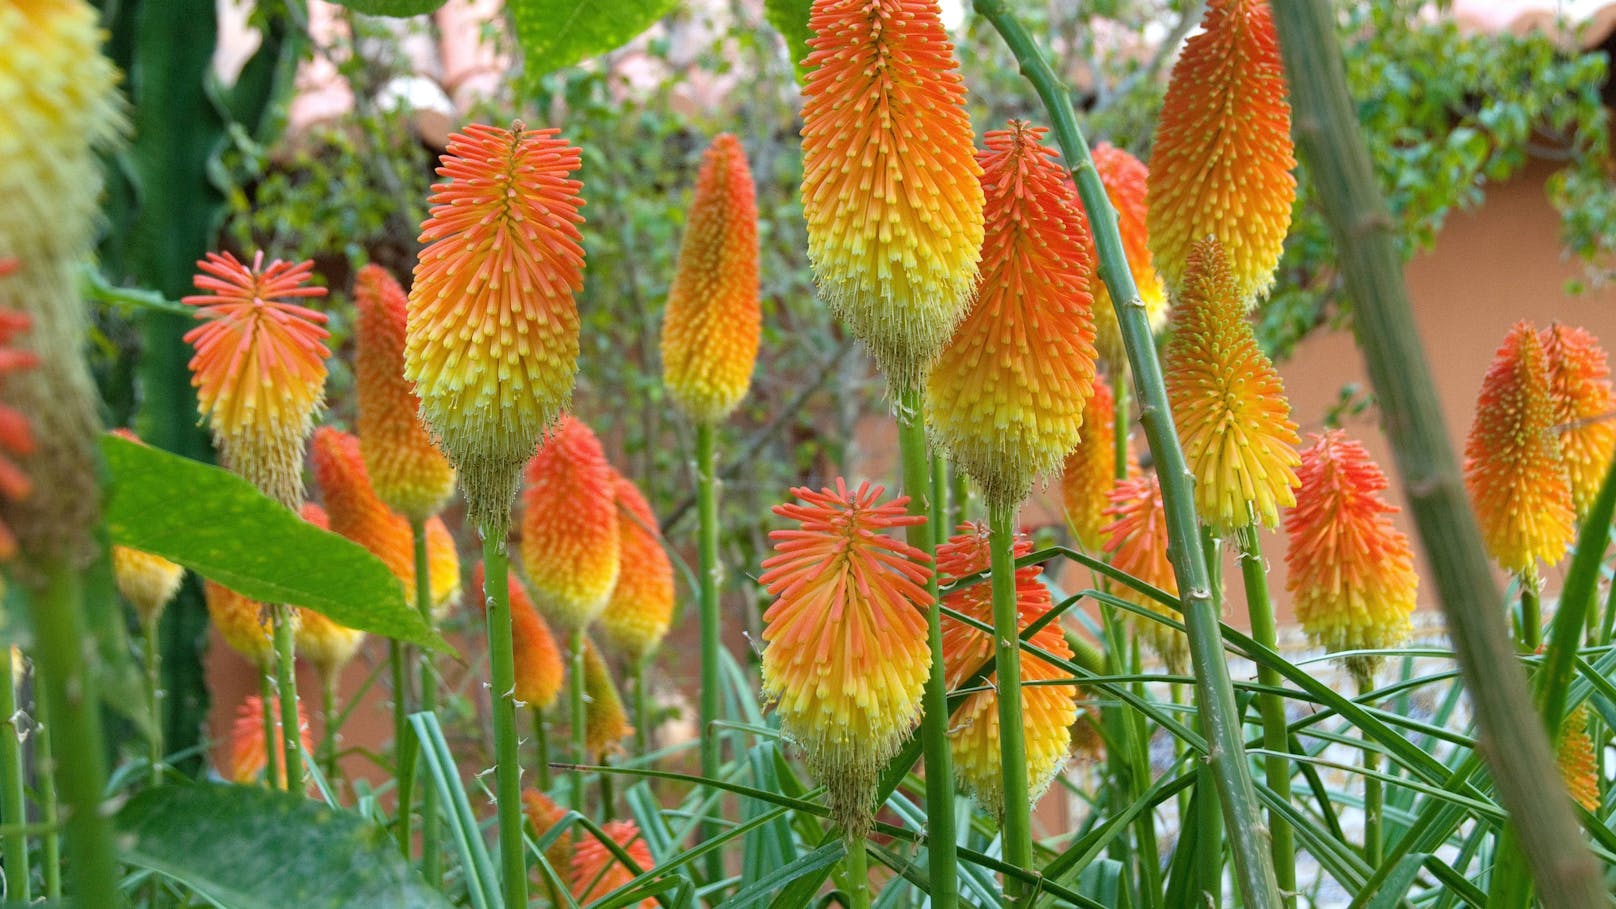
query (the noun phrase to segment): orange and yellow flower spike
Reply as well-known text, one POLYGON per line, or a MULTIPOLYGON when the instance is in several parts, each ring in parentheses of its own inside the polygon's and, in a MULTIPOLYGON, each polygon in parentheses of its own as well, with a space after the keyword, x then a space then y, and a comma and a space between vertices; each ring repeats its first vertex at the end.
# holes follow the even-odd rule
POLYGON ((1167 392, 1188 465, 1196 480, 1194 497, 1203 521, 1223 532, 1259 523, 1271 528, 1279 524, 1279 509, 1293 505, 1299 441, 1278 371, 1259 347, 1222 250, 1216 241, 1208 239, 1194 245, 1174 310, 1172 336, 1163 355, 1163 369, 1167 392))
POLYGON ((1575 517, 1570 480, 1554 428, 1555 410, 1544 349, 1534 326, 1523 320, 1512 328, 1485 374, 1465 450, 1465 483, 1489 552, 1505 569, 1528 579, 1535 579, 1539 560, 1551 564, 1560 561, 1573 537, 1575 517))
MULTIPOLYGON (((38 447, 27 415, 8 404, 0 403, 0 500, 15 501, 30 496, 33 486, 32 481, 14 458, 26 457, 38 447)), ((17 312, 0 310, 0 379, 19 371, 35 368, 39 362, 37 354, 12 346, 16 335, 29 329, 29 317, 17 312)), ((0 563, 10 560, 17 553, 17 539, 4 520, 0 520, 0 563)), ((0 280, 16 268, 16 260, 0 260, 0 280)))
MULTIPOLYGON (((1071 728, 1077 718, 1077 686, 1041 684, 1070 675, 1041 658, 1025 653, 1021 654, 1022 701, 1029 796, 1035 805, 1065 762, 1071 745, 1071 728)), ((994 672, 980 683, 987 689, 969 695, 950 720, 954 767, 961 789, 992 815, 998 816, 1004 811, 999 719, 994 672)), ((943 620, 943 651, 948 689, 959 690, 994 653, 993 635, 946 616, 943 620)), ((988 527, 978 524, 967 524, 936 552, 939 575, 953 579, 989 569, 990 557, 988 527)), ((1046 615, 1053 606, 1050 590, 1039 578, 1039 567, 1017 568, 1015 580, 1019 630, 1046 615)), ((945 606, 992 627, 993 619, 991 586, 981 582, 946 595, 945 606)), ((1067 660, 1073 656, 1058 622, 1049 622, 1029 639, 1031 644, 1067 660)), ((1032 542, 1023 534, 1016 534, 1014 553, 1018 558, 1031 552, 1032 542)))
POLYGON ((1599 782, 1601 776, 1593 742, 1587 730, 1589 713, 1587 704, 1578 706, 1565 720, 1561 729, 1561 736, 1556 751, 1557 764, 1568 791, 1574 801, 1587 811, 1597 812, 1601 804, 1599 782))
MULTIPOLYGON (((538 710, 547 709, 556 702, 562 689, 565 673, 565 660, 551 630, 534 605, 516 574, 513 570, 508 576, 512 626, 516 700, 538 710)), ((486 567, 480 562, 474 570, 474 589, 483 590, 486 567)))
POLYGON ((1556 322, 1540 333, 1548 368, 1555 423, 1570 482, 1574 507, 1579 518, 1584 516, 1593 503, 1616 448, 1616 391, 1612 386, 1607 354, 1593 335, 1581 327, 1566 326, 1556 322))
MULTIPOLYGON (((1094 165, 1118 218, 1118 228, 1129 265, 1148 322, 1153 331, 1159 331, 1166 321, 1167 297, 1161 278, 1156 272, 1148 241, 1147 214, 1147 167, 1131 153, 1102 141, 1090 152, 1094 165)), ((1120 370, 1126 366, 1126 354, 1110 293, 1095 267, 1091 276, 1097 351, 1111 370, 1120 370)))
MULTIPOLYGON (((654 863, 647 844, 638 827, 633 821, 613 820, 602 825, 602 829, 628 856, 640 872, 633 871, 591 833, 579 834, 571 863, 570 886, 574 899, 581 905, 588 905, 632 881, 637 874, 652 869, 654 863)), ((654 898, 646 898, 637 905, 642 909, 652 909, 659 904, 654 898)))
POLYGON ((1084 400, 1092 393, 1096 357, 1089 281, 1094 267, 1078 197, 1055 152, 1040 143, 1047 129, 1012 120, 1008 129, 989 132, 979 160, 988 205, 977 299, 934 365, 927 385, 932 439, 949 453, 951 460, 981 486, 989 507, 1020 504, 1036 479, 1055 471, 1079 442, 1084 400))
POLYGON ((355 348, 354 367, 357 404, 357 432, 364 461, 378 499, 409 519, 423 521, 439 511, 453 492, 455 473, 421 422, 419 399, 403 372, 407 306, 405 293, 387 269, 373 264, 360 269, 355 281, 355 348))
POLYGON ((633 734, 634 730, 606 660, 592 640, 586 637, 584 655, 585 733, 584 740, 586 751, 598 761, 606 755, 621 752, 621 739, 633 734))
POLYGON ((810 259, 820 291, 832 311, 868 346, 895 389, 916 388, 971 303, 983 235, 983 199, 963 83, 936 0, 817 0, 812 4, 803 115, 803 204, 808 230, 810 259))
MULTIPOLYGON (((534 831, 535 836, 541 838, 568 815, 568 810, 563 808, 538 789, 527 789, 522 792, 523 812, 534 831)), ((544 856, 562 882, 569 882, 571 877, 571 862, 576 836, 576 826, 558 836, 544 852, 544 856)))
POLYGON ((718 135, 704 154, 662 326, 661 349, 664 382, 674 403, 695 422, 718 423, 727 417, 745 396, 750 383, 760 342, 759 263, 756 202, 752 176, 739 140, 730 133, 718 135))
MULTIPOLYGON (((1108 522, 1104 513, 1110 502, 1110 492, 1116 483, 1115 420, 1115 401, 1108 382, 1103 376, 1096 376, 1092 393, 1084 403, 1082 441, 1066 458, 1061 476, 1061 490, 1065 521, 1074 538, 1086 548, 1097 551, 1104 545, 1103 527, 1108 522)), ((1139 472, 1137 459, 1130 446, 1128 454, 1128 475, 1139 472)))
POLYGON ((621 541, 612 481, 613 471, 594 432, 580 420, 565 415, 527 466, 521 527, 521 552, 523 563, 543 613, 567 635, 587 627, 603 610, 618 580, 621 541))
MULTIPOLYGON (((1102 531, 1105 537, 1104 551, 1110 554, 1113 566, 1170 594, 1178 595, 1177 581, 1168 554, 1168 534, 1160 484, 1156 476, 1152 473, 1118 481, 1111 493, 1111 503, 1104 513, 1113 520, 1102 531)), ((1183 632, 1162 623, 1129 614, 1127 620, 1136 633, 1163 661, 1169 670, 1177 675, 1186 669, 1188 657, 1188 642, 1183 632)), ((1177 615, 1166 606, 1125 585, 1107 581, 1108 592, 1167 617, 1177 619, 1177 615)))
POLYGON ((899 748, 919 719, 922 692, 931 663, 924 610, 930 599, 925 589, 931 571, 926 554, 884 532, 924 522, 925 517, 906 515, 907 496, 880 503, 883 488, 864 483, 853 493, 839 477, 834 489, 793 488, 797 501, 775 506, 774 514, 798 524, 796 529, 771 531, 775 554, 764 561, 761 583, 775 600, 763 615, 762 691, 780 715, 783 729, 804 751, 810 771, 828 788, 832 813, 851 842, 862 838, 873 822, 873 790, 881 767, 899 748))
MULTIPOLYGON (((1412 630, 1409 619, 1416 605, 1418 583, 1409 538, 1393 526, 1390 516, 1399 510, 1382 498, 1389 482, 1361 444, 1337 429, 1313 436, 1301 456, 1296 506, 1286 514, 1285 527, 1289 541, 1287 586, 1296 615, 1310 639, 1328 652, 1386 649, 1400 645, 1412 630)), ((1379 657, 1353 656, 1343 661, 1362 689, 1367 690, 1381 661, 1379 657)))
MULTIPOLYGON (((210 619, 226 644, 258 668, 263 669, 273 666, 276 658, 268 609, 265 605, 211 580, 204 582, 204 600, 210 619)), ((294 609, 289 611, 294 634, 301 621, 303 611, 294 609)))
POLYGON ((1210 236, 1218 240, 1227 253, 1236 298, 1246 307, 1270 289, 1282 251, 1296 194, 1295 163, 1285 76, 1268 0, 1209 0, 1201 32, 1188 41, 1174 66, 1153 142, 1148 181, 1148 232, 1156 267, 1170 288, 1177 290, 1188 278, 1193 245, 1210 236))
POLYGON ((617 517, 620 541, 620 568, 616 585, 600 618, 601 634, 606 644, 632 662, 638 662, 656 649, 669 629, 675 604, 675 591, 673 567, 664 548, 656 517, 642 494, 631 480, 613 470, 613 492, 619 512, 617 517))
POLYGON ((404 373, 420 395, 422 416, 458 470, 467 499, 469 520, 493 538, 504 537, 523 465, 571 399, 579 350, 579 320, 573 295, 582 288, 581 183, 568 177, 580 167, 581 153, 551 129, 527 130, 519 121, 509 130, 477 124, 451 136, 437 172, 447 180, 435 185, 408 304, 404 373))
MULTIPOLYGON (((183 581, 185 568, 165 558, 114 544, 110 551, 115 584, 123 597, 135 611, 142 627, 150 634, 166 606, 176 595, 183 581)), ((141 442, 132 431, 118 428, 113 434, 137 443, 141 442)), ((0 374, 5 370, 3 361, 6 351, 0 351, 0 374)), ((3 482, 0 482, 0 493, 4 492, 3 482)), ((24 420, 21 428, 28 429, 24 420)), ((5 339, 0 335, 0 345, 5 339)))
MULTIPOLYGON (((266 766, 264 706, 259 695, 251 694, 238 706, 232 726, 225 766, 221 770, 221 775, 232 782, 240 784, 250 784, 258 781, 266 766)), ((300 699, 297 705, 299 726, 303 747, 306 752, 313 753, 315 748, 310 725, 303 703, 300 699)), ((279 696, 271 700, 277 740, 282 729, 279 696)), ((277 761, 277 779, 273 781, 273 788, 284 789, 286 785, 284 765, 277 761)))
MULTIPOLYGON (((366 638, 365 632, 342 625, 319 613, 309 610, 299 610, 300 619, 295 631, 295 648, 297 655, 313 665, 323 678, 333 678, 356 654, 366 638)), ((304 520, 323 529, 331 529, 328 513, 318 505, 307 503, 300 509, 304 520)))

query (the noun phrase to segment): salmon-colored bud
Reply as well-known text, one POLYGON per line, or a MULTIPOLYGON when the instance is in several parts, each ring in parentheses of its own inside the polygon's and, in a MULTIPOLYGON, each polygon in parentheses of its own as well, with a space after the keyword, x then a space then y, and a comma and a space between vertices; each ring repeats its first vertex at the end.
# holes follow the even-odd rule
POLYGON ((585 747, 587 752, 598 760, 621 751, 621 740, 634 731, 606 661, 592 640, 585 638, 584 668, 585 720, 585 747))
POLYGON ((1277 370, 1259 347, 1220 246, 1210 239, 1194 246, 1174 311, 1172 336, 1163 355, 1167 393, 1188 465, 1195 478, 1196 504, 1204 522, 1224 532, 1258 523, 1271 528, 1279 525, 1279 509, 1293 505, 1299 439, 1277 370))
MULTIPOLYGON (((12 406, 0 402, 0 501, 24 499, 32 493, 33 483, 15 459, 31 454, 37 446, 28 417, 12 406)), ((37 354, 14 347, 15 337, 28 329, 30 320, 20 313, 0 309, 0 382, 5 382, 7 375, 36 367, 39 363, 37 354)), ((15 557, 17 549, 16 537, 4 521, 0 519, 0 563, 15 557)), ((0 260, 0 280, 16 268, 16 260, 0 260)))
POLYGON ((1587 811, 1596 812, 1601 806, 1599 781, 1601 776, 1593 742, 1587 730, 1589 712, 1585 703, 1576 709, 1564 720, 1557 750, 1557 763, 1568 791, 1574 801, 1587 811))
POLYGON ((936 0, 815 0, 810 11, 808 73, 803 91, 803 206, 808 228, 809 256, 822 297, 853 334, 866 342, 894 388, 910 388, 920 382, 970 304, 983 236, 983 199, 963 83, 936 0))
POLYGON ((1177 289, 1188 277, 1192 246, 1206 237, 1216 238, 1226 251, 1237 297, 1246 306, 1270 289, 1289 225, 1296 191, 1295 162, 1285 76, 1268 0, 1209 0, 1201 32, 1187 41, 1171 76, 1152 147, 1148 185, 1148 238, 1157 269, 1170 287, 1177 289))
MULTIPOLYGON (((1102 531, 1106 541, 1103 549, 1110 554, 1113 566, 1170 594, 1177 595, 1177 581, 1169 558, 1166 518, 1159 481, 1153 473, 1118 481, 1111 493, 1111 504, 1104 513, 1113 520, 1102 531)), ((1127 618, 1136 635, 1158 654, 1171 672, 1179 674, 1186 670, 1188 655, 1187 639, 1181 630, 1130 613, 1127 618)), ((1177 620, 1178 615, 1164 605, 1125 585, 1107 580, 1107 592, 1163 615, 1177 620)))
MULTIPOLYGON (((1071 675, 1037 656, 1022 652, 1020 661, 1026 764, 1030 799, 1035 805, 1065 762, 1071 742, 1070 729, 1077 717, 1077 686, 1044 684, 1071 675)), ((962 790, 994 816, 1002 815, 1004 808, 996 671, 980 682, 986 689, 970 694, 949 720, 954 766, 962 790)), ((994 653, 993 635, 945 615, 943 622, 943 656, 948 689, 959 690, 994 653)), ((985 525, 964 523, 957 534, 937 549, 937 567, 942 578, 957 579, 990 568, 989 532, 985 525)), ((1053 605, 1049 587, 1039 579, 1040 568, 1031 565, 1014 572, 1019 631, 1048 614, 1053 605)), ((943 605, 990 626, 994 623, 991 585, 984 581, 947 594, 943 605)), ((1058 622, 1050 622, 1031 637, 1028 642, 1060 658, 1071 659, 1072 653, 1058 622)), ((1032 542, 1023 534, 1017 534, 1013 546, 1017 558, 1031 552, 1032 542)))
MULTIPOLYGON (((514 697, 518 702, 540 710, 547 709, 557 701, 564 681, 565 661, 551 630, 534 605, 514 571, 508 573, 508 585, 512 632, 515 675, 514 697)), ((476 591, 484 590, 485 566, 480 562, 474 569, 473 584, 476 591)))
MULTIPOLYGON (((159 619, 164 608, 176 595, 183 581, 185 568, 162 557, 115 545, 111 549, 111 558, 115 583, 120 593, 136 612, 142 626, 150 633, 159 619)), ((116 429, 112 434, 140 444, 138 437, 128 429, 116 429)), ((0 344, 4 343, 3 334, 0 334, 0 344)), ((4 366, 0 364, 0 372, 4 372, 4 366)), ((6 351, 0 350, 0 359, 6 351)))
MULTIPOLYGON (((272 666, 275 660, 270 608, 211 580, 204 582, 204 600, 211 620, 226 644, 260 669, 272 666)), ((301 623, 303 610, 289 610, 292 629, 295 633, 301 623)))
POLYGON ((579 350, 579 320, 573 295, 582 288, 581 183, 568 177, 580 166, 581 152, 560 138, 556 129, 528 130, 518 121, 509 130, 476 124, 451 137, 437 173, 447 180, 434 186, 409 300, 404 374, 420 396, 423 417, 459 471, 471 521, 494 538, 504 537, 523 465, 571 399, 579 350))
POLYGON ((930 667, 924 611, 931 600, 925 589, 931 570, 925 553, 885 534, 888 530, 924 523, 925 517, 906 515, 907 496, 880 503, 883 488, 864 483, 853 493, 839 477, 833 490, 792 489, 798 501, 775 506, 774 513, 799 525, 796 529, 771 531, 775 554, 764 561, 761 582, 775 601, 763 615, 762 691, 780 716, 782 728, 803 750, 810 770, 827 788, 833 815, 851 841, 861 838, 873 823, 873 792, 880 770, 906 739, 920 716, 922 690, 930 667))
MULTIPOLYGON (((1110 503, 1110 492, 1116 483, 1115 418, 1115 400, 1105 377, 1097 377, 1091 394, 1084 404, 1082 441, 1065 460, 1061 481, 1062 499, 1066 523, 1073 536, 1086 548, 1098 551, 1103 545, 1103 527, 1109 521, 1103 513, 1110 503)), ((1128 452, 1127 471, 1131 477, 1139 471, 1137 458, 1130 444, 1128 452)))
POLYGON ((703 158, 663 322, 661 340, 664 382, 674 402, 696 422, 717 423, 728 416, 746 394, 757 357, 761 326, 757 214, 753 181, 742 147, 736 136, 726 133, 717 136, 703 158))
MULTIPOLYGON (((568 810, 560 806, 545 794, 535 789, 527 789, 522 792, 523 811, 537 838, 541 838, 567 816, 568 810)), ((571 876, 571 858, 573 854, 576 834, 572 829, 561 834, 544 852, 545 857, 562 881, 569 881, 571 876)))
POLYGON ((1594 336, 1585 329, 1554 323, 1540 333, 1548 368, 1550 392, 1561 450, 1568 471, 1574 506, 1579 518, 1584 516, 1593 503, 1616 449, 1616 390, 1612 386, 1607 355, 1594 336))
MULTIPOLYGON (((315 667, 322 677, 330 677, 339 672, 354 657, 366 638, 365 632, 342 625, 313 610, 298 610, 300 617, 294 636, 295 653, 315 667)), ((323 529, 331 529, 328 513, 318 505, 305 503, 300 512, 305 521, 323 529)))
POLYGON ((403 371, 407 307, 405 293, 391 274, 378 265, 366 265, 355 279, 355 346, 354 369, 357 394, 357 429, 364 461, 379 499, 411 520, 424 520, 440 510, 454 490, 455 472, 435 445, 420 418, 420 402, 403 371))
MULTIPOLYGON (((589 833, 579 835, 572 860, 570 880, 572 894, 579 905, 588 905, 632 881, 640 873, 650 870, 654 865, 649 849, 637 825, 633 821, 612 820, 602 825, 602 831, 623 850, 638 868, 638 872, 623 864, 610 849, 589 833)), ((654 898, 646 898, 637 904, 642 909, 651 909, 659 904, 654 898)))
POLYGON ((1092 392, 1096 358, 1089 283, 1093 266, 1078 197, 1055 153, 1039 142, 1048 130, 1012 120, 1008 129, 987 133, 987 150, 979 154, 988 212, 977 300, 939 357, 928 382, 929 415, 934 439, 973 480, 980 484, 990 507, 1020 504, 1036 479, 1055 471, 1079 441, 1084 401, 1092 392))
MULTIPOLYGON (((254 693, 238 706, 231 730, 229 749, 222 775, 234 783, 247 784, 257 782, 266 769, 266 753, 264 711, 262 699, 254 693)), ((311 728, 303 702, 299 700, 297 704, 299 729, 304 751, 311 754, 316 751, 311 728)), ((283 730, 280 700, 277 695, 271 702, 275 737, 279 740, 283 730)), ((284 789, 286 784, 284 763, 278 762, 273 788, 284 789)))
POLYGON ((1536 330, 1524 320, 1512 328, 1485 375, 1465 451, 1465 483, 1488 550, 1505 569, 1530 579, 1536 576, 1538 560, 1553 564, 1561 559, 1573 538, 1575 517, 1570 482, 1554 425, 1555 415, 1545 353, 1536 330))
POLYGON ((632 481, 613 470, 613 490, 619 512, 617 516, 620 542, 620 568, 616 585, 600 618, 601 632, 606 644, 633 662, 641 661, 660 644, 670 625, 675 604, 675 591, 673 567, 665 550, 658 524, 649 504, 632 481))
POLYGON ((581 421, 568 415, 562 419, 527 466, 521 529, 521 557, 542 612, 566 634, 583 629, 602 612, 618 580, 621 541, 612 482, 613 471, 595 434, 581 421))
MULTIPOLYGON (((1148 241, 1147 214, 1147 168, 1133 154, 1102 141, 1092 150, 1091 157, 1111 204, 1117 213, 1117 225, 1133 279, 1148 322, 1154 332, 1166 322, 1167 298, 1161 278, 1156 272, 1148 241)), ((1097 349, 1111 370, 1120 370, 1126 365, 1126 353, 1111 296, 1096 267, 1091 278, 1097 349)))

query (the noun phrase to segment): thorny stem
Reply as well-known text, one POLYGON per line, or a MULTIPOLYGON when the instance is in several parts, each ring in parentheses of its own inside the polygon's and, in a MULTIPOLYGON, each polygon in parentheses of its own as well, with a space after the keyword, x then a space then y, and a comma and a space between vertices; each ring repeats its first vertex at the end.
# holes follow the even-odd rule
POLYGON ((150 712, 151 729, 148 736, 149 782, 154 787, 162 784, 164 757, 160 650, 158 638, 158 622, 154 620, 142 626, 142 637, 146 699, 150 712))
MULTIPOLYGON (((389 653, 389 672, 392 689, 392 711, 394 727, 394 762, 397 773, 396 839, 402 856, 408 862, 412 849, 412 808, 414 784, 413 768, 409 767, 405 756, 413 733, 408 724, 408 682, 406 668, 405 645, 394 638, 388 641, 389 653)), ((429 785, 423 788, 430 790, 434 787, 429 785)))
POLYGON ((291 608, 280 604, 273 609, 272 616, 275 657, 276 687, 280 697, 281 737, 283 743, 288 791, 299 792, 303 790, 303 757, 301 749, 301 732, 298 710, 298 696, 295 672, 295 655, 291 608))
POLYGON ((520 795, 520 770, 516 726, 515 675, 507 561, 503 538, 482 527, 487 627, 490 648, 491 708, 493 713, 496 763, 496 797, 503 892, 506 907, 527 907, 528 896, 520 795))
POLYGON ((30 869, 26 838, 23 832, 27 820, 21 744, 27 732, 24 714, 18 708, 11 651, 6 648, 5 680, 0 681, 0 820, 4 821, 7 831, 0 840, 0 847, 4 860, 5 895, 8 901, 20 904, 31 900, 30 869))
POLYGON ((36 724, 36 760, 41 819, 46 831, 42 838, 41 861, 45 894, 47 901, 59 901, 62 895, 59 822, 60 818, 60 806, 54 769, 54 732, 50 719, 51 713, 47 695, 40 685, 35 685, 34 710, 36 724))
POLYGON ((265 770, 265 779, 270 788, 285 789, 285 781, 280 772, 281 762, 281 747, 279 731, 275 714, 275 691, 272 671, 267 665, 259 674, 261 711, 261 717, 264 728, 265 770))
MULTIPOLYGON (((703 420, 696 425, 696 458, 698 525, 698 584, 701 686, 699 706, 701 771, 704 778, 711 780, 719 778, 721 760, 719 730, 721 685, 719 659, 721 643, 718 547, 719 535, 717 499, 715 427, 703 420)), ((722 857, 717 849, 708 854, 705 871, 710 882, 723 878, 722 857)), ((702 825, 701 841, 721 836, 721 828, 712 822, 702 825)))

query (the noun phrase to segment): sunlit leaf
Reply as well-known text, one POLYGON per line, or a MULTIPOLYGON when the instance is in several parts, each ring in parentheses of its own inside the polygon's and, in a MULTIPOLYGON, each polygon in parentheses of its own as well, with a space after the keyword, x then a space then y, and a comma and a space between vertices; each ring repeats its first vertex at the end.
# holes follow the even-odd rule
POLYGON ((640 34, 673 8, 677 0, 510 0, 508 6, 514 22, 518 43, 523 50, 527 77, 532 79, 617 48, 640 34))

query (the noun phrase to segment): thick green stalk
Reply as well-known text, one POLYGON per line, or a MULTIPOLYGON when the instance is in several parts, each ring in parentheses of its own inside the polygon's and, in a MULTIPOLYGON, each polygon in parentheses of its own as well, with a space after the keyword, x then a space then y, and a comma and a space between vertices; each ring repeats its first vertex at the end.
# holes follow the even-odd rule
POLYGON ((12 662, 8 648, 5 670, 7 676, 0 683, 0 818, 9 830, 0 840, 0 851, 4 860, 5 893, 9 901, 24 903, 31 901, 30 869, 26 838, 22 831, 27 822, 27 814, 21 744, 23 727, 19 722, 20 714, 17 703, 12 662))
POLYGON ((543 711, 535 707, 530 707, 533 733, 536 747, 537 773, 537 786, 541 792, 548 792, 551 782, 549 762, 548 727, 543 711))
POLYGON ((950 499, 948 514, 950 527, 955 527, 969 519, 970 488, 969 479, 963 471, 955 471, 951 479, 950 499))
POLYGON ((867 850, 863 841, 848 844, 844 861, 849 895, 849 909, 870 909, 871 904, 867 850))
POLYGON ((584 813, 586 801, 584 775, 581 766, 589 763, 586 739, 587 718, 584 681, 586 669, 584 631, 580 629, 573 632, 570 639, 570 652, 571 664, 569 685, 570 707, 570 729, 572 740, 574 765, 569 775, 571 800, 570 805, 573 810, 584 813))
MULTIPOLYGON (((1016 505, 989 501, 991 587, 995 646, 995 672, 1000 739, 1001 772, 1004 806, 1001 822, 1002 854, 1006 863, 1033 872, 1029 787, 1027 771, 1021 688, 1019 633, 1020 628, 1015 575, 1014 528, 1016 505)), ((1024 882, 1007 877, 1005 889, 1009 907, 1030 906, 1034 895, 1024 882)))
POLYGON ((1198 525, 1193 503, 1193 484, 1174 426, 1153 337, 1122 246, 1115 215, 1078 126, 1070 91, 1062 84, 1025 28, 1007 10, 1003 0, 975 0, 975 9, 998 30, 1047 108, 1059 145, 1076 182, 1099 252, 1100 274, 1112 296, 1140 403, 1141 419, 1161 483, 1169 536, 1169 555, 1179 587, 1196 683, 1198 708, 1205 725, 1209 751, 1207 758, 1215 777, 1234 863, 1236 881, 1249 909, 1275 909, 1281 902, 1246 756, 1232 684, 1223 655, 1218 613, 1211 607, 1208 569, 1198 544, 1198 525))
POLYGON ((1608 906, 1599 870, 1581 834, 1505 627, 1503 605, 1444 430, 1445 423, 1408 302, 1393 220, 1387 212, 1357 122, 1338 43, 1334 5, 1324 0, 1292 0, 1272 5, 1295 110, 1294 130, 1339 257, 1339 268, 1354 306, 1354 326, 1412 513, 1424 545, 1483 741, 1508 745, 1485 750, 1501 804, 1509 811, 1544 905, 1551 908, 1608 906))
MULTIPOLYGON (((1380 770, 1380 752, 1366 741, 1363 751, 1363 767, 1365 771, 1363 852, 1366 864, 1372 867, 1378 867, 1384 859, 1384 784, 1375 774, 1380 770)), ((1365 695, 1373 688, 1372 684, 1366 679, 1360 686, 1360 696, 1365 695)))
MULTIPOLYGON (((428 785, 422 787, 421 819, 422 841, 422 876, 433 887, 439 886, 443 876, 442 851, 440 845, 438 793, 436 786, 428 785)), ((429 558, 425 522, 420 519, 411 519, 415 576, 415 598, 418 611, 429 627, 435 626, 429 558)), ((418 663, 420 694, 420 710, 434 713, 437 708, 437 681, 430 649, 420 648, 412 651, 418 663)))
POLYGON ((1520 642, 1522 653, 1535 653, 1542 642, 1541 630, 1542 626, 1539 581, 1533 575, 1520 578, 1521 624, 1520 642))
MULTIPOLYGON (((930 489, 929 496, 930 510, 940 516, 948 514, 948 464, 940 451, 933 451, 931 455, 930 472, 930 489)), ((946 543, 952 526, 941 519, 927 522, 931 531, 934 548, 946 543)))
POLYGON ((496 764, 496 798, 503 892, 506 907, 527 907, 528 895, 520 794, 520 769, 516 726, 515 675, 507 561, 502 537, 493 533, 482 527, 487 627, 490 652, 490 668, 496 764))
MULTIPOLYGON (((408 723, 408 680, 406 670, 406 647, 395 638, 388 641, 389 672, 392 689, 392 701, 394 765, 397 773, 396 838, 401 854, 407 862, 410 858, 413 844, 412 827, 412 809, 414 785, 413 768, 407 768, 406 753, 413 734, 408 723)), ((434 788, 429 784, 426 789, 434 788)))
POLYGON ((264 727, 265 779, 270 788, 285 788, 280 772, 281 762, 280 738, 275 715, 275 701, 274 678, 269 667, 264 667, 259 676, 262 723, 264 727))
POLYGON ((148 754, 150 766, 150 782, 152 786, 161 785, 163 778, 164 752, 160 649, 158 637, 158 622, 143 623, 142 634, 146 696, 152 726, 148 736, 148 754))
MULTIPOLYGON (((705 779, 714 780, 720 776, 721 755, 718 722, 721 709, 720 649, 721 645, 720 581, 721 569, 718 563, 719 533, 717 501, 715 426, 703 420, 696 425, 696 452, 698 531, 698 590, 701 685, 699 701, 701 774, 705 779)), ((705 868, 709 883, 724 877, 721 850, 712 850, 706 859, 705 868)), ((702 826, 701 837, 703 841, 720 836, 723 832, 718 824, 707 823, 702 826)))
POLYGON ((281 736, 284 747, 284 761, 288 792, 303 792, 303 762, 295 669, 295 651, 290 608, 283 605, 274 607, 272 616, 275 659, 276 687, 280 698, 281 736))
POLYGON ((336 690, 338 672, 321 673, 321 710, 324 733, 319 746, 319 762, 322 772, 331 786, 336 787, 337 755, 336 741, 338 713, 336 707, 336 690))
MULTIPOLYGON (((1267 569, 1256 528, 1249 526, 1237 531, 1241 568, 1253 638, 1264 647, 1277 653, 1277 626, 1268 586, 1267 569)), ((1291 800, 1291 763, 1284 755, 1288 750, 1288 733, 1284 697, 1278 694, 1265 692, 1258 695, 1258 705, 1262 720, 1264 761, 1266 783, 1278 799, 1288 804, 1291 800)), ((1295 856, 1294 833, 1288 821, 1277 812, 1269 811, 1271 846, 1277 881, 1287 906, 1295 906, 1295 856)), ((1258 680, 1264 687, 1279 688, 1284 684, 1278 672, 1265 664, 1258 664, 1258 680)))
POLYGON ((1129 433, 1131 426, 1131 416, 1132 398, 1125 371, 1119 370, 1111 376, 1111 385, 1114 402, 1114 419, 1113 417, 1115 478, 1119 480, 1126 478, 1128 473, 1129 433))
MULTIPOLYGON (((922 738, 925 772, 928 869, 933 909, 954 909, 958 900, 958 879, 952 761, 948 737, 947 688, 943 664, 938 581, 933 573, 929 580, 928 638, 931 663, 923 695, 922 738)), ((933 558, 936 552, 931 526, 942 519, 930 499, 931 477, 924 423, 924 391, 918 387, 899 391, 897 416, 903 492, 909 496, 908 513, 927 516, 927 524, 907 527, 907 542, 933 558)))
POLYGON ((53 903, 62 897, 59 823, 60 817, 60 806, 54 769, 54 730, 51 724, 50 705, 42 686, 35 685, 34 712, 37 725, 36 738, 36 773, 41 821, 46 830, 42 837, 41 860, 45 898, 53 903))

